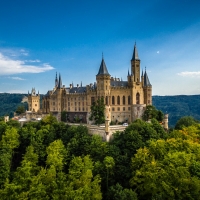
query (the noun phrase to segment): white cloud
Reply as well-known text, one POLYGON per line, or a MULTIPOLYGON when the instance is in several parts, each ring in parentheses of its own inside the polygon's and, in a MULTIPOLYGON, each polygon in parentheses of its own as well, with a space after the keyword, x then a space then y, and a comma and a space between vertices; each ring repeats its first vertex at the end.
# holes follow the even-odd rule
POLYGON ((179 76, 188 77, 200 77, 200 71, 194 72, 184 71, 186 72, 182 72, 178 73, 179 76))
POLYGON ((20 51, 22 55, 27 56, 29 55, 29 52, 23 49, 20 50, 20 51))
MULTIPOLYGON (((4 56, 1 52, 0 54, 0 75, 21 74, 19 73, 39 73, 47 71, 54 69, 52 66, 46 63, 43 64, 39 66, 26 64, 26 61, 20 60, 15 60, 11 58, 4 56)), ((37 61, 39 61, 38 59, 37 61)))
POLYGON ((25 62, 36 63, 42 62, 38 59, 34 59, 36 60, 25 60, 25 62))
POLYGON ((14 80, 27 80, 19 77, 18 77, 7 77, 14 80))
POLYGON ((161 53, 159 52, 161 51, 157 51, 157 54, 161 53))

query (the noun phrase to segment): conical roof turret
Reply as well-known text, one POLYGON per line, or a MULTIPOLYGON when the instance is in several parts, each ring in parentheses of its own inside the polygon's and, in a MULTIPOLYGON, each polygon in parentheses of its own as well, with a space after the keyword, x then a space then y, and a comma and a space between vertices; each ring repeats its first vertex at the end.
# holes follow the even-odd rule
POLYGON ((134 60, 140 60, 138 54, 137 47, 136 49, 136 44, 135 42, 133 53, 132 60, 131 58, 132 62, 134 60))
POLYGON ((97 77, 99 75, 110 75, 108 72, 105 62, 103 57, 102 55, 102 59, 101 63, 98 74, 97 73, 97 77))
POLYGON ((144 79, 144 86, 152 86, 150 82, 147 74, 146 70, 145 68, 144 79))
POLYGON ((59 76, 58 87, 59 89, 62 88, 62 81, 60 73, 59 76))

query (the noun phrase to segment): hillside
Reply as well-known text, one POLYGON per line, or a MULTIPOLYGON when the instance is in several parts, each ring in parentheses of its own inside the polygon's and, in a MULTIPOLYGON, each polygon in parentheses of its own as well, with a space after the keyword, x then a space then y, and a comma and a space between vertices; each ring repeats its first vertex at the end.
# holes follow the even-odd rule
POLYGON ((179 119, 184 116, 191 116, 198 120, 200 120, 200 95, 179 95, 175 96, 153 96, 153 104, 157 109, 161 110, 165 113, 168 113, 169 115, 169 126, 171 127, 175 125, 178 119, 179 119))
MULTIPOLYGON (((180 95, 176 96, 153 96, 153 104, 157 109, 161 110, 165 113, 169 113, 169 126, 172 127, 176 124, 177 120, 183 116, 193 116, 195 119, 200 120, 200 95, 180 95)), ((9 115, 12 117, 14 112, 17 108, 20 105, 24 105, 26 110, 27 108, 27 103, 21 103, 23 97, 27 95, 28 94, 18 94, 0 93, 0 103, 1 101, 0 108, 0 116, 9 115)))
POLYGON ((28 95, 26 94, 16 94, 4 93, 0 93, 0 116, 9 115, 11 117, 13 117, 14 113, 16 110, 18 106, 23 105, 27 110, 27 103, 21 103, 22 100, 25 95, 28 95))

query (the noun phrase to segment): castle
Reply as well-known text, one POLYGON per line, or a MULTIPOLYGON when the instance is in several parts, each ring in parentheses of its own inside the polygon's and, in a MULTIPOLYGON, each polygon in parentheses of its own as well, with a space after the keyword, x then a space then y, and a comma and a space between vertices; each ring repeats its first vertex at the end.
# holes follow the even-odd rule
MULTIPOLYGON (((45 114, 51 113, 59 118, 62 111, 66 111, 67 117, 67 121, 73 122, 77 119, 84 123, 91 123, 89 120, 90 112, 90 108, 93 102, 100 98, 104 98, 105 108, 105 116, 106 120, 115 122, 131 122, 138 118, 141 118, 146 106, 152 104, 152 84, 151 86, 145 67, 145 71, 141 73, 140 60, 138 54, 137 48, 135 43, 131 63, 131 71, 128 70, 127 81, 123 81, 118 78, 113 78, 109 73, 107 68, 103 57, 97 74, 95 83, 84 86, 82 84, 75 86, 71 83, 69 87, 65 87, 62 83, 61 74, 58 78, 56 73, 55 81, 55 87, 51 90, 49 90, 42 100, 42 107, 41 111, 45 114)), ((31 95, 28 95, 28 99, 29 111, 34 111, 36 112, 40 110, 39 103, 39 91, 37 95, 34 89, 32 89, 31 95)))

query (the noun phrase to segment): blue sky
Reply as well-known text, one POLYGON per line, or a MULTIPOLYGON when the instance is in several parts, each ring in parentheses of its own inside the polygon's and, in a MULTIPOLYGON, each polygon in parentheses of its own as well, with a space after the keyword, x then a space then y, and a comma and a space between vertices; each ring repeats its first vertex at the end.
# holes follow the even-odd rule
POLYGON ((69 86, 70 83, 86 85, 95 82, 96 77, 101 61, 103 52, 105 61, 109 72, 113 77, 118 77, 126 80, 135 40, 141 62, 141 69, 146 67, 150 81, 153 86, 153 95, 200 94, 200 1, 196 0, 112 0, 53 0, 6 0, 8 1, 0 0, 0 92, 21 93, 27 93, 33 86, 43 94, 54 87, 54 81, 56 72, 61 73, 63 85, 69 86))

